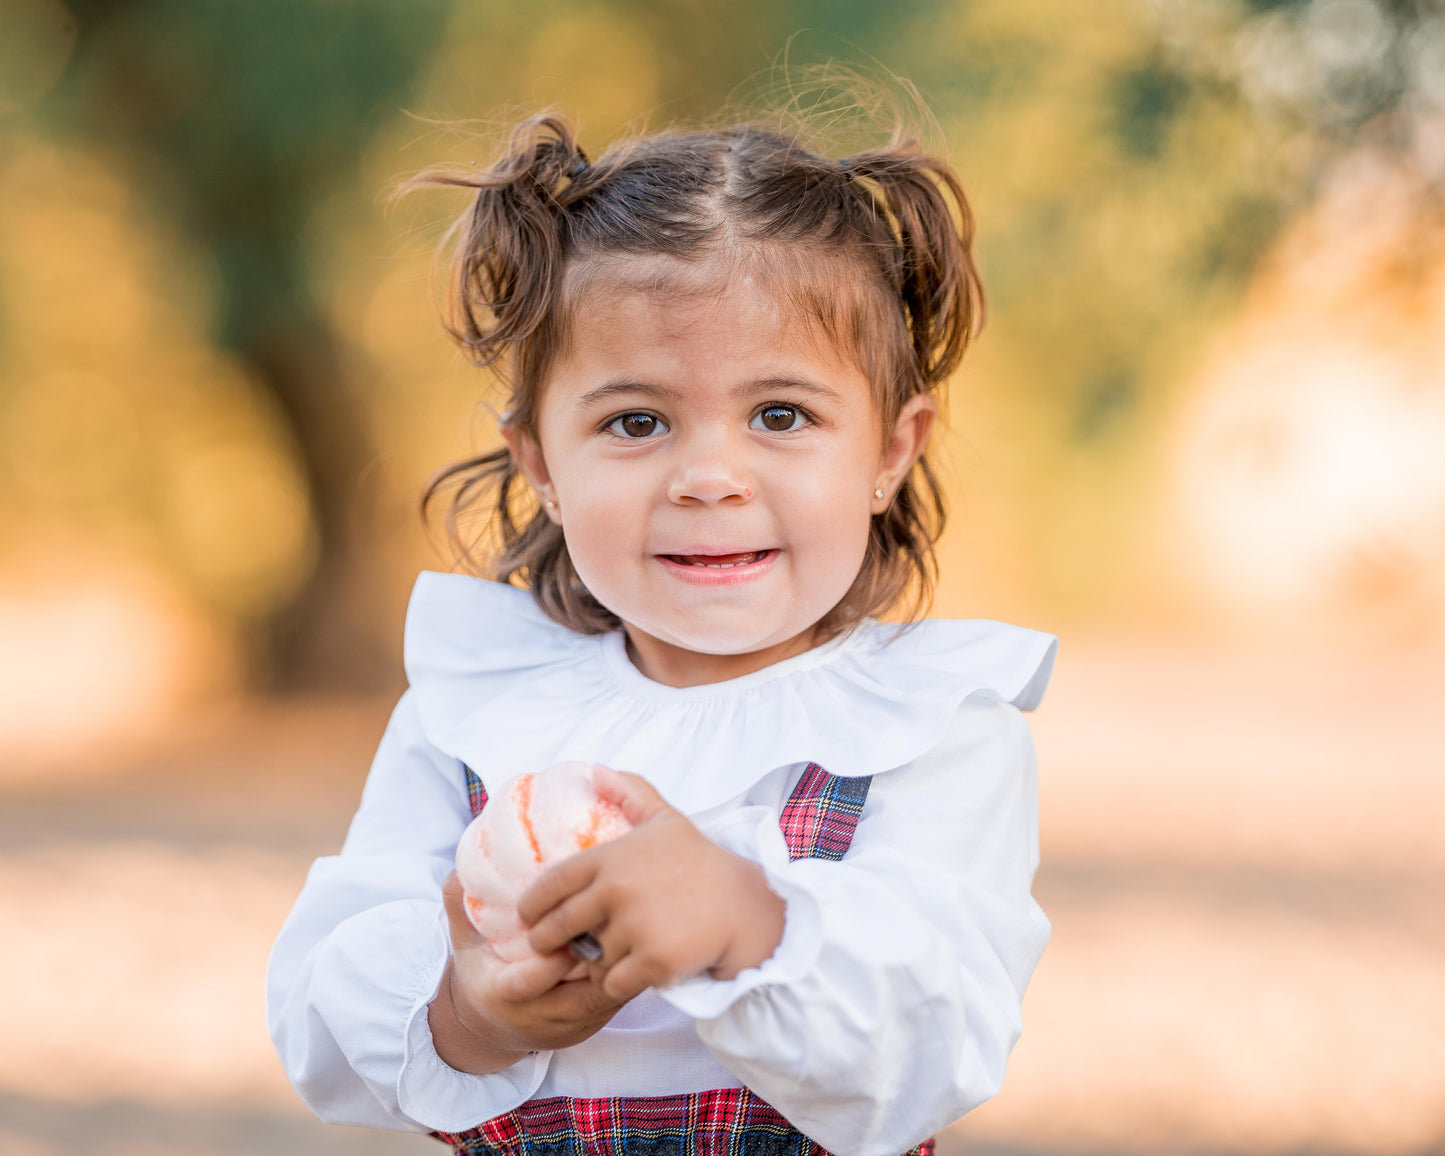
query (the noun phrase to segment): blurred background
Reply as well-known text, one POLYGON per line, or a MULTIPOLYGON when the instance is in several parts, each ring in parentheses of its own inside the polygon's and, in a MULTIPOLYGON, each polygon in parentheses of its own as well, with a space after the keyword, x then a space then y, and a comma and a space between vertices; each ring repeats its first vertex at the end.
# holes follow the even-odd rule
POLYGON ((545 103, 571 110, 593 155, 627 126, 693 118, 778 81, 784 64, 881 62, 923 91, 976 207, 991 321, 953 386, 941 456, 953 506, 936 614, 1009 619, 1063 636, 1056 683, 1037 717, 1043 862, 1035 890, 1056 931, 1025 1002, 1025 1031, 1000 1096, 943 1135, 941 1153, 1445 1153, 1445 10, 1431 0, 737 0, 725 6, 690 0, 0 0, 0 986, 0 1152, 44 1156, 74 1150, 155 1154, 440 1152, 433 1141, 316 1124, 288 1088, 264 1032, 264 959, 312 858, 337 849, 401 677, 402 612, 416 571, 450 564, 415 512, 421 485, 438 466, 491 444, 490 382, 456 355, 438 324, 431 274, 439 231, 464 203, 440 193, 384 207, 394 181, 437 160, 487 162, 499 124, 545 103))

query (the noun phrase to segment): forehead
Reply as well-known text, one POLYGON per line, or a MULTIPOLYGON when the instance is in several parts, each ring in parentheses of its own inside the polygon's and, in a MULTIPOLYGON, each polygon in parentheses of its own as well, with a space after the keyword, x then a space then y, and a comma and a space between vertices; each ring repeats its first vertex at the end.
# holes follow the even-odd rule
POLYGON ((686 262, 670 257, 608 257, 579 261, 567 271, 556 365, 580 359, 636 360, 645 355, 701 361, 802 360, 833 371, 862 370, 856 346, 804 303, 813 295, 787 274, 771 268, 755 253, 746 257, 686 262))

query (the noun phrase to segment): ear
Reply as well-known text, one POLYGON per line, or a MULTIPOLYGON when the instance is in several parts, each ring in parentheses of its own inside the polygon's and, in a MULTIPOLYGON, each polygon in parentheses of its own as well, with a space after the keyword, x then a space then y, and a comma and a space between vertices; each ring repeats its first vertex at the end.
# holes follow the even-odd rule
POLYGON ((539 442, 532 433, 504 421, 500 427, 500 432, 508 445, 514 461, 525 479, 537 494, 545 514, 555 524, 561 525, 560 511, 557 507, 555 491, 539 442))
POLYGON ((871 505, 873 514, 883 513, 892 502, 894 494, 925 449, 938 412, 938 402, 932 395, 920 394, 909 398, 902 407, 885 444, 875 478, 874 489, 883 491, 883 498, 874 497, 871 505))

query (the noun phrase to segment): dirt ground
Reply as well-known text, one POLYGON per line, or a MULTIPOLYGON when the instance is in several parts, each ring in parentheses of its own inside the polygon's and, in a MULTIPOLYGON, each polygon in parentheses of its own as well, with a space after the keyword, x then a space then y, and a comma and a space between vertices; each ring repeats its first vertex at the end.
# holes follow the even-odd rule
MULTIPOLYGON (((1171 1152, 1445 1154, 1445 679, 1442 656, 1243 653, 1147 644, 1069 650, 1035 727, 1039 750, 1043 863, 1035 889, 1055 932, 1025 1002, 1025 1029, 1002 1093, 940 1138, 944 1156, 1171 1152)), ((248 1156, 281 1152, 365 1156, 442 1151, 428 1138, 340 1128, 315 1122, 287 1086, 265 1035, 262 982, 267 951, 312 859, 338 847, 389 705, 374 700, 240 706, 194 719, 167 744, 135 756, 0 778, 0 981, 15 997, 0 1009, 0 1154, 34 1156, 90 1151, 138 1156, 248 1156)))

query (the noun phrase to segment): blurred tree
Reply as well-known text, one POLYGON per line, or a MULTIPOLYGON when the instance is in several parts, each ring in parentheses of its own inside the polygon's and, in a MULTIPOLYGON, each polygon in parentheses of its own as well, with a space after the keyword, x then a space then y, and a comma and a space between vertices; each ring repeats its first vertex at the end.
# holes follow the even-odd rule
POLYGON ((343 5, 311 0, 72 0, 79 33, 70 68, 41 110, 55 123, 123 156, 127 168, 151 195, 155 210, 176 220, 215 262, 221 279, 217 335, 254 373, 285 413, 304 462, 320 547, 317 566, 293 602, 266 627, 256 673, 270 685, 371 683, 384 676, 357 618, 364 613, 365 523, 358 501, 358 480, 372 453, 355 408, 355 375, 366 372, 338 343, 307 284, 307 224, 329 195, 355 181, 357 156, 380 122, 393 115, 429 59, 449 9, 441 0, 364 0, 343 5))

